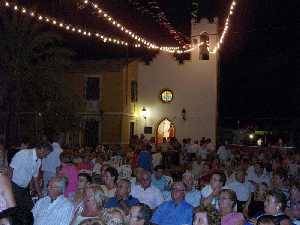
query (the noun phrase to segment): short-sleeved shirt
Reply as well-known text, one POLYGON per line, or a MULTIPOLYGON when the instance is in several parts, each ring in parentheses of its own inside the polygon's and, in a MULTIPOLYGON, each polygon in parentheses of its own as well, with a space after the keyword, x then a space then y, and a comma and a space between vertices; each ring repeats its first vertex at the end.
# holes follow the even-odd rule
POLYGON ((185 201, 184 200, 178 204, 174 203, 176 202, 172 200, 164 202, 160 205, 154 213, 152 217, 151 222, 158 225, 184 225, 182 224, 192 225, 193 213, 193 207, 190 205, 185 201))
POLYGON ((41 165, 41 159, 38 158, 36 154, 36 149, 24 149, 15 154, 10 164, 10 167, 14 169, 13 172, 12 181, 19 186, 25 188, 28 186, 32 178, 33 177, 37 177, 39 172, 39 169, 41 165))
POLYGON ((136 198, 141 202, 149 206, 152 209, 156 208, 158 206, 164 201, 163 196, 160 190, 157 188, 153 186, 151 186, 146 189, 143 188, 139 185, 134 185, 132 186, 131 195, 136 198))
MULTIPOLYGON (((111 197, 113 198, 109 198, 105 206, 107 208, 121 208, 122 210, 122 207, 120 203, 119 202, 116 197, 111 197)), ((135 205, 139 204, 139 200, 138 199, 131 196, 129 196, 125 201, 126 205, 129 207, 131 207, 135 205)))

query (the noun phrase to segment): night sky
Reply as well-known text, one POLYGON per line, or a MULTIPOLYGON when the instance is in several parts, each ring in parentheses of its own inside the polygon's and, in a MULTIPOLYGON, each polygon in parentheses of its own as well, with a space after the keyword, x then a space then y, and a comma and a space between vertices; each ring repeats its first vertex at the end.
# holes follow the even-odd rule
MULTIPOLYGON (((300 46, 299 42, 300 16, 299 0, 237 0, 238 4, 227 36, 221 51, 220 76, 220 103, 219 107, 221 123, 227 126, 232 126, 237 120, 254 121, 262 121, 280 119, 286 119, 291 120, 300 117, 300 79, 299 66, 300 46)), ((138 33, 142 33, 151 40, 161 44, 173 45, 177 43, 164 27, 160 26, 147 11, 142 13, 135 8, 142 6, 147 6, 150 0, 99 0, 99 4, 109 11, 113 16, 138 33), (135 1, 142 3, 138 6, 132 3, 135 1)), ((100 30, 104 33, 126 38, 125 35, 107 25, 101 18, 96 19, 87 8, 79 9, 75 1, 48 0, 43 1, 33 0, 24 0, 20 3, 32 5, 43 12, 74 23, 87 24, 94 29, 100 30)), ((99 59, 108 57, 123 58, 127 55, 126 49, 112 46, 107 47, 94 41, 83 40, 73 35, 63 34, 67 45, 75 51, 75 59, 99 59)), ((175 28, 186 36, 190 36, 190 22, 191 0, 157 0, 161 9, 175 28)), ((224 25, 224 18, 228 12, 231 0, 200 0, 200 9, 198 13, 199 17, 211 17, 218 16, 220 20, 220 34, 224 25)), ((151 58, 156 54, 143 50, 128 49, 129 57, 138 57, 151 58)))

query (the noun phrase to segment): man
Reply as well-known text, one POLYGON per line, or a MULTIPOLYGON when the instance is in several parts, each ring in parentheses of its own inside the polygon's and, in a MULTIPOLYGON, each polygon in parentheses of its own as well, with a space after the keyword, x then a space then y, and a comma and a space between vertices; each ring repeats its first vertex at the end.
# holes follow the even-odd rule
POLYGON ((59 136, 57 136, 54 138, 54 142, 52 144, 53 151, 45 157, 42 161, 42 166, 41 170, 43 171, 43 179, 44 189, 43 187, 44 192, 46 192, 48 183, 51 178, 55 176, 58 168, 60 167, 61 163, 60 159, 60 155, 62 152, 63 151, 59 143, 63 141, 59 141, 59 136))
POLYGON ((197 190, 194 186, 194 182, 193 177, 191 173, 187 173, 183 174, 182 182, 184 183, 186 190, 185 197, 185 201, 194 207, 196 207, 200 205, 200 202, 202 197, 201 192, 197 190))
POLYGON ((151 182, 154 187, 158 188, 161 192, 166 191, 169 189, 169 185, 167 179, 163 176, 164 168, 164 167, 159 165, 154 168, 154 173, 151 178, 151 182))
POLYGON ((24 149, 20 151, 14 156, 10 165, 10 174, 12 177, 12 186, 14 195, 16 199, 17 206, 26 210, 32 210, 33 204, 30 194, 29 185, 32 179, 36 191, 39 197, 43 196, 42 195, 38 180, 39 169, 41 164, 41 159, 45 158, 52 150, 52 146, 48 143, 43 143, 36 146, 36 148, 30 149, 24 149))
POLYGON ((151 185, 151 174, 147 171, 143 171, 140 177, 140 180, 138 181, 139 185, 135 185, 133 186, 131 191, 131 195, 136 198, 142 203, 144 203, 148 205, 151 209, 154 209, 160 205, 163 201, 163 196, 160 190, 155 187, 151 185))
POLYGON ((219 197, 222 187, 225 185, 226 181, 226 177, 224 173, 220 172, 214 172, 211 177, 210 182, 210 184, 205 186, 201 191, 202 197, 203 195, 203 199, 202 201, 204 206, 206 207, 210 205, 212 205, 215 209, 219 209, 219 197))
POLYGON ((67 180, 63 177, 57 176, 50 179, 48 186, 48 196, 41 199, 37 202, 32 210, 32 213, 34 217, 34 225, 66 225, 70 224, 74 210, 73 205, 69 200, 65 198, 63 194, 66 188, 67 180))
POLYGON ((150 222, 152 215, 152 211, 149 206, 141 203, 139 204, 134 206, 130 209, 129 218, 129 225, 148 225, 152 224, 150 222))
POLYGON ((127 216, 129 213, 129 209, 133 206, 139 204, 139 203, 138 199, 135 198, 130 195, 131 189, 131 185, 129 180, 124 179, 120 179, 117 183, 117 187, 115 196, 108 199, 108 200, 105 207, 108 208, 121 208, 125 213, 127 216))
POLYGON ((263 182, 269 185, 270 185, 271 181, 271 177, 267 173, 265 170, 264 165, 262 162, 258 161, 253 165, 255 166, 250 166, 247 171, 247 175, 246 180, 254 184, 254 185, 263 183, 263 182))
POLYGON ((184 182, 175 182, 172 186, 172 193, 171 191, 172 200, 164 202, 164 203, 160 205, 154 213, 152 217, 151 221, 153 224, 162 225, 181 225, 185 224, 192 225, 193 215, 193 207, 184 200, 185 198, 185 187, 183 183, 184 182))
POLYGON ((245 172, 243 169, 239 168, 235 173, 235 180, 227 185, 228 187, 229 188, 233 190, 236 193, 238 202, 237 201, 238 211, 241 212, 242 212, 243 207, 249 199, 251 197, 251 193, 255 191, 254 189, 255 189, 253 185, 245 180, 245 176, 246 176, 245 172))

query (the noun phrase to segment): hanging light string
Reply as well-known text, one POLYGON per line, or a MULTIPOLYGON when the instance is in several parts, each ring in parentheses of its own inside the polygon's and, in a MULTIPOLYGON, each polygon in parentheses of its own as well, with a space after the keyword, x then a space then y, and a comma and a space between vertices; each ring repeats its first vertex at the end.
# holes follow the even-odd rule
POLYGON ((110 24, 112 25, 121 31, 128 36, 144 46, 149 49, 159 49, 159 50, 171 53, 176 53, 174 52, 179 51, 180 47, 176 46, 177 47, 167 46, 160 46, 157 44, 153 42, 149 41, 141 35, 134 32, 122 24, 111 16, 108 12, 103 10, 99 5, 89 0, 83 0, 83 4, 92 7, 97 13, 100 16, 110 24))
MULTIPOLYGON (((95 38, 105 43, 109 43, 117 45, 128 46, 128 42, 115 38, 107 36, 104 35, 98 32, 93 32, 86 29, 81 28, 81 27, 70 24, 67 24, 53 17, 51 17, 44 15, 32 10, 26 8, 20 5, 14 4, 7 1, 2 0, 0 6, 1 7, 12 9, 15 13, 19 13, 19 15, 28 16, 29 16, 38 21, 61 29, 69 32, 77 34, 81 36, 85 36, 91 38, 95 38)), ((137 43, 132 47, 138 47, 137 43)))
POLYGON ((139 0, 133 0, 129 1, 135 8, 138 11, 142 14, 146 14, 150 16, 154 19, 163 27, 167 30, 168 30, 169 34, 173 36, 173 37, 179 44, 181 47, 183 44, 184 48, 186 44, 186 40, 189 40, 189 37, 186 36, 180 32, 177 31, 168 20, 166 15, 161 9, 158 2, 154 0, 150 1, 147 2, 147 6, 142 5, 144 4, 139 0))
POLYGON ((221 47, 224 42, 224 40, 228 31, 230 27, 231 18, 234 14, 234 10, 235 10, 237 4, 236 0, 233 0, 230 6, 230 8, 229 12, 225 21, 225 25, 223 31, 219 40, 216 45, 213 49, 213 50, 208 49, 210 53, 215 54, 221 47))

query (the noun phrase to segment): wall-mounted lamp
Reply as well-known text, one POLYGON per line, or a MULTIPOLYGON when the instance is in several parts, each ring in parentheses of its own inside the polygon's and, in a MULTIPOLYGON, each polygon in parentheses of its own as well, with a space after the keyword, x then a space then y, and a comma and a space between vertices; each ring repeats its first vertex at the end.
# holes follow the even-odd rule
POLYGON ((149 117, 149 110, 147 110, 145 106, 142 108, 141 114, 142 116, 145 120, 149 117))
POLYGON ((185 120, 186 120, 186 110, 183 108, 181 112, 182 119, 185 120))

